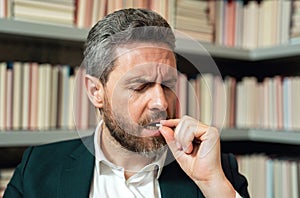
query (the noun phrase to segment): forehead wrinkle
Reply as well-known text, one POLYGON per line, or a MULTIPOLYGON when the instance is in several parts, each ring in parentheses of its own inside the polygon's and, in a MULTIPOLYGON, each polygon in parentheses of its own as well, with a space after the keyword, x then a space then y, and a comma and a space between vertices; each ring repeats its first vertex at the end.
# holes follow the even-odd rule
MULTIPOLYGON (((173 51, 168 48, 169 47, 164 44, 152 43, 134 43, 130 44, 124 45, 119 46, 116 50, 116 54, 119 54, 119 56, 130 56, 134 55, 137 60, 150 60, 162 63, 169 61, 173 62, 174 59, 175 61, 175 56, 173 51)), ((118 59, 117 57, 116 60, 118 59)))
POLYGON ((130 45, 128 46, 121 46, 116 49, 116 55, 120 56, 116 58, 114 63, 116 67, 115 67, 114 71, 120 75, 126 75, 125 73, 129 72, 129 79, 131 75, 132 77, 132 73, 139 77, 143 76, 147 73, 150 79, 145 79, 151 81, 151 78, 154 78, 153 81, 157 78, 157 74, 152 71, 158 71, 155 68, 159 66, 164 64, 176 69, 176 59, 173 53, 169 50, 165 48, 160 47, 156 45, 152 45, 144 47, 144 46, 140 47, 139 45, 130 45), (150 66, 154 69, 147 70, 150 66), (140 66, 141 70, 137 67, 140 66), (145 64, 145 67, 141 66, 145 64))

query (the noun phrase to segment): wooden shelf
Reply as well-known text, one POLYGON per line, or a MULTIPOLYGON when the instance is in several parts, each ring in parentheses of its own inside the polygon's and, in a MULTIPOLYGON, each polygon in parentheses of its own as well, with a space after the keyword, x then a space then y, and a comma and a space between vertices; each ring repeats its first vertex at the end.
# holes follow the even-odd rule
MULTIPOLYGON (((95 129, 91 129, 78 132, 75 130, 58 130, 36 131, 0 131, 0 147, 19 146, 24 146, 37 145, 54 142, 73 139, 81 137, 91 135, 95 129)), ((300 145, 300 132, 294 131, 276 131, 260 129, 223 129, 221 132, 221 141, 247 141, 266 142, 286 144, 296 145, 300 145)))
MULTIPOLYGON (((281 45, 272 47, 255 49, 251 50, 250 49, 232 48, 221 46, 214 45, 209 43, 195 42, 191 39, 186 39, 178 38, 176 42, 176 51, 180 53, 199 53, 199 49, 204 49, 209 52, 210 55, 214 57, 228 58, 232 59, 254 61, 265 60, 275 58, 281 58, 295 56, 300 55, 300 44, 293 44, 281 45)), ((89 29, 81 29, 74 27, 60 26, 54 25, 20 21, 9 19, 0 19, 0 34, 10 34, 22 36, 35 37, 51 39, 66 40, 71 41, 84 42, 88 34, 89 29)))

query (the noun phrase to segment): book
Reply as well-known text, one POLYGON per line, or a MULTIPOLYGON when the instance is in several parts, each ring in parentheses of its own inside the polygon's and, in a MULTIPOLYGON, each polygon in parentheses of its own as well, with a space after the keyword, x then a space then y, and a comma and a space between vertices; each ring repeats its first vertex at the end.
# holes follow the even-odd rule
POLYGON ((243 45, 241 45, 245 48, 251 48, 249 49, 257 48, 258 46, 258 35, 260 30, 259 29, 259 10, 258 3, 255 1, 249 1, 247 5, 244 7, 243 24, 243 45))
POLYGON ((273 172, 275 171, 273 169, 274 165, 273 160, 269 159, 267 159, 266 162, 266 174, 265 172, 266 176, 266 198, 273 198, 274 196, 273 188, 274 178, 273 172))
POLYGON ((61 113, 60 118, 60 127, 63 128, 68 128, 69 113, 68 109, 69 107, 68 102, 69 104, 69 83, 70 67, 65 65, 60 68, 61 76, 60 86, 61 86, 60 102, 61 104, 60 109, 61 113))
POLYGON ((188 105, 188 115, 192 117, 196 118, 197 114, 196 112, 199 108, 199 105, 197 103, 198 100, 197 99, 195 88, 196 88, 196 80, 194 79, 190 79, 188 83, 188 84, 187 88, 188 87, 187 91, 188 93, 187 97, 188 95, 188 101, 187 99, 188 105))
POLYGON ((213 105, 214 81, 214 77, 212 74, 208 73, 203 73, 205 74, 200 74, 202 75, 201 82, 201 97, 200 112, 201 122, 202 122, 208 125, 211 125, 213 120, 213 105))
POLYGON ((291 186, 290 193, 292 198, 298 198, 299 196, 299 188, 298 186, 300 182, 298 175, 300 171, 297 166, 297 161, 294 160, 290 162, 291 164, 290 163, 291 168, 290 173, 291 183, 290 188, 291 186))
POLYGON ((89 125, 89 99, 87 95, 86 91, 84 87, 84 85, 82 82, 83 89, 82 87, 81 98, 81 110, 80 114, 81 112, 80 123, 81 129, 88 129, 89 125))
POLYGON ((75 22, 77 27, 80 28, 84 28, 85 26, 84 21, 86 9, 86 5, 84 0, 76 0, 76 12, 75 17, 76 15, 75 22))
POLYGON ((226 36, 224 40, 224 44, 231 47, 235 46, 235 36, 236 38, 235 32, 236 20, 235 13, 237 12, 236 9, 236 4, 234 0, 228 0, 227 2, 226 0, 225 13, 225 28, 226 36))
POLYGON ((187 92, 188 80, 186 75, 181 73, 179 73, 178 76, 176 92, 177 100, 178 98, 177 109, 177 115, 179 118, 187 114, 187 92))
POLYGON ((25 0, 14 0, 13 3, 13 15, 15 19, 22 20, 26 20, 34 22, 38 22, 58 24, 65 25, 73 25, 74 21, 74 14, 75 6, 74 4, 70 4, 60 3, 57 1, 47 1, 25 0))
POLYGON ((214 38, 213 34, 209 33, 202 32, 196 31, 192 31, 181 29, 182 30, 177 30, 176 32, 180 31, 182 35, 185 35, 185 37, 191 37, 191 39, 196 39, 198 41, 202 41, 211 43, 212 41, 213 43, 214 38))
POLYGON ((20 62, 14 62, 13 65, 13 97, 12 116, 13 114, 12 123, 12 127, 14 130, 18 130, 21 128, 21 124, 22 106, 22 99, 23 95, 22 90, 23 64, 20 62))
POLYGON ((51 83, 52 81, 51 88, 51 101, 50 124, 49 128, 57 128, 57 124, 58 108, 58 93, 59 91, 58 86, 61 86, 58 84, 59 80, 59 67, 55 65, 52 69, 52 71, 51 78, 52 76, 51 83))
POLYGON ((283 127, 283 87, 282 78, 280 76, 276 76, 274 77, 275 89, 275 99, 276 101, 274 105, 275 105, 276 109, 276 114, 275 112, 276 117, 275 122, 275 128, 278 129, 282 129, 283 127))
POLYGON ((238 83, 236 89, 236 127, 239 128, 243 128, 245 120, 244 122, 245 113, 243 111, 244 105, 243 105, 245 98, 244 100, 243 87, 242 81, 241 83, 238 83))
POLYGON ((217 127, 220 128, 222 128, 225 120, 226 114, 226 107, 227 109, 226 102, 226 92, 225 87, 223 83, 222 77, 218 75, 216 75, 213 80, 212 99, 212 124, 217 127))
POLYGON ((30 81, 30 107, 29 128, 30 130, 34 130, 38 129, 38 111, 39 93, 39 89, 40 85, 39 80, 39 64, 35 62, 31 62, 33 63, 30 63, 31 67, 30 74, 31 78, 30 81))
POLYGON ((195 118, 199 120, 201 120, 201 112, 200 110, 201 106, 200 108, 201 102, 201 75, 198 74, 196 77, 195 82, 195 90, 196 104, 195 109, 196 107, 196 116, 195 118))
POLYGON ((280 198, 284 197, 282 190, 283 183, 282 178, 282 170, 283 172, 282 166, 283 162, 281 160, 277 159, 275 159, 274 162, 273 175, 274 173, 274 188, 273 186, 274 194, 274 198, 280 198))
POLYGON ((6 106, 5 110, 6 118, 6 125, 5 125, 7 130, 13 129, 12 128, 12 118, 13 114, 12 110, 13 100, 13 78, 12 63, 8 63, 8 67, 6 75, 6 81, 7 79, 6 88, 6 106))
POLYGON ((167 18, 168 22, 173 29, 175 27, 175 23, 176 9, 176 0, 168 0, 167 7, 168 5, 168 14, 167 18))
POLYGON ((236 100, 236 82, 235 78, 233 78, 231 77, 229 81, 230 81, 229 87, 230 91, 230 95, 229 98, 230 96, 229 107, 229 127, 232 128, 235 126, 236 114, 236 106, 235 108, 236 100))
POLYGON ((22 13, 32 13, 36 15, 37 17, 40 16, 52 18, 53 17, 59 18, 73 22, 74 18, 74 9, 75 9, 74 5, 64 5, 55 3, 51 3, 44 1, 30 1, 18 0, 14 0, 14 12, 15 14, 22 13))
POLYGON ((84 1, 85 5, 85 9, 84 22, 84 27, 87 28, 91 27, 92 25, 92 17, 93 5, 93 1, 95 0, 86 0, 84 1))
POLYGON ((52 99, 51 95, 54 93, 51 93, 52 87, 52 65, 48 64, 45 64, 45 79, 44 77, 45 85, 45 95, 44 99, 45 101, 44 112, 45 116, 44 125, 44 129, 49 129, 51 125, 51 109, 55 107, 53 107, 51 106, 52 102, 51 99, 52 99))
POLYGON ((82 115, 81 111, 82 107, 82 94, 84 90, 83 81, 84 83, 84 72, 85 74, 83 67, 77 67, 75 70, 75 75, 74 90, 73 95, 74 93, 73 101, 74 105, 73 106, 73 113, 75 125, 76 129, 80 129, 82 128, 81 123, 81 119, 82 115))
POLYGON ((22 100, 22 121, 21 128, 25 130, 29 129, 29 125, 30 111, 29 112, 30 106, 30 78, 31 80, 30 71, 30 63, 24 63, 23 66, 23 74, 22 89, 23 93, 22 100))
POLYGON ((291 184, 291 179, 290 170, 291 172, 290 166, 290 162, 286 160, 285 160, 283 161, 282 162, 282 195, 286 196, 287 197, 291 197, 291 188, 290 190, 291 184))
POLYGON ((276 44, 274 43, 274 39, 272 35, 277 34, 275 21, 274 17, 269 17, 273 15, 274 15, 274 8, 275 4, 273 3, 276 1, 272 0, 267 0, 269 1, 263 1, 261 2, 262 10, 262 17, 260 17, 260 21, 261 19, 263 24, 261 27, 260 32, 262 36, 261 42, 259 46, 263 47, 267 47, 273 45, 271 44, 276 44))
POLYGON ((0 18, 5 18, 6 16, 6 12, 5 7, 6 9, 5 2, 4 0, 0 0, 0 18))
POLYGON ((40 64, 38 68, 38 82, 39 84, 37 93, 38 97, 37 104, 37 129, 40 130, 45 130, 46 128, 45 120, 46 116, 45 114, 46 98, 46 81, 45 81, 47 73, 46 66, 46 64, 40 64))
POLYGON ((243 0, 236 0, 234 1, 235 5, 235 19, 234 36, 235 34, 234 41, 234 46, 237 47, 242 47, 243 33, 243 0))
POLYGON ((68 96, 69 94, 68 100, 69 98, 68 106, 69 104, 68 109, 68 116, 69 114, 68 118, 67 127, 69 129, 75 129, 75 126, 73 117, 74 113, 72 112, 74 112, 74 108, 77 108, 74 105, 74 90, 75 80, 75 76, 73 75, 72 74, 69 78, 69 91, 68 96))
POLYGON ((209 42, 213 42, 214 32, 214 25, 211 18, 210 19, 211 15, 209 15, 209 5, 212 6, 208 2, 185 0, 181 0, 176 2, 176 11, 174 20, 174 26, 177 30, 181 31, 197 40, 209 42))
POLYGON ((215 43, 218 45, 223 45, 224 43, 224 26, 225 8, 225 1, 221 0, 220 1, 216 1, 216 14, 215 21, 215 43))
POLYGON ((298 119, 299 119, 299 115, 300 107, 299 102, 295 102, 300 100, 300 95, 298 91, 294 91, 300 89, 300 77, 298 76, 297 76, 293 78, 292 85, 292 103, 291 101, 292 109, 292 117, 291 119, 293 127, 294 130, 298 130, 300 129, 300 125, 298 119))
POLYGON ((6 104, 6 87, 7 82, 6 75, 7 75, 6 68, 7 68, 6 63, 2 62, 0 64, 0 130, 5 130, 6 126, 6 110, 5 112, 6 104))
POLYGON ((262 126, 264 127, 262 128, 269 128, 270 126, 270 117, 269 119, 270 113, 269 115, 270 111, 270 100, 269 102, 270 97, 269 95, 270 93, 269 88, 270 88, 269 84, 270 84, 271 79, 267 77, 267 78, 264 79, 263 84, 263 94, 264 104, 263 115, 264 115, 263 119, 264 121, 262 126))

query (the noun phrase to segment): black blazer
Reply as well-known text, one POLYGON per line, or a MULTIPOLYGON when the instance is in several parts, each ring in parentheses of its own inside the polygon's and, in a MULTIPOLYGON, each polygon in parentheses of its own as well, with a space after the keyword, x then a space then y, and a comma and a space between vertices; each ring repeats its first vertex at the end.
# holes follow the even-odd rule
MULTIPOLYGON (((93 135, 86 138, 67 141, 32 147, 28 148, 24 153, 22 161, 17 167, 13 176, 5 191, 4 198, 68 198, 88 198, 94 169, 94 152, 93 135)), ((159 181, 162 198, 191 197, 204 197, 200 190, 190 178, 184 173, 175 160, 163 168, 159 181)), ((222 154, 222 166, 226 176, 240 195, 244 197, 249 197, 247 186, 247 181, 244 176, 239 174, 236 160, 232 154, 222 154)))

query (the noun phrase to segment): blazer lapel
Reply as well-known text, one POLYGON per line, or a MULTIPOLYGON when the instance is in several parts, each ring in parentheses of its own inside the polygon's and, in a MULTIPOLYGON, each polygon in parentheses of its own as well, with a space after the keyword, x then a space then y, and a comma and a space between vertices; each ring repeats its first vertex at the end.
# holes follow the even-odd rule
POLYGON ((89 196, 90 188, 93 177, 94 167, 94 152, 93 135, 83 139, 83 143, 73 152, 68 156, 64 162, 61 177, 61 186, 58 194, 62 197, 68 197, 85 198, 89 196))

